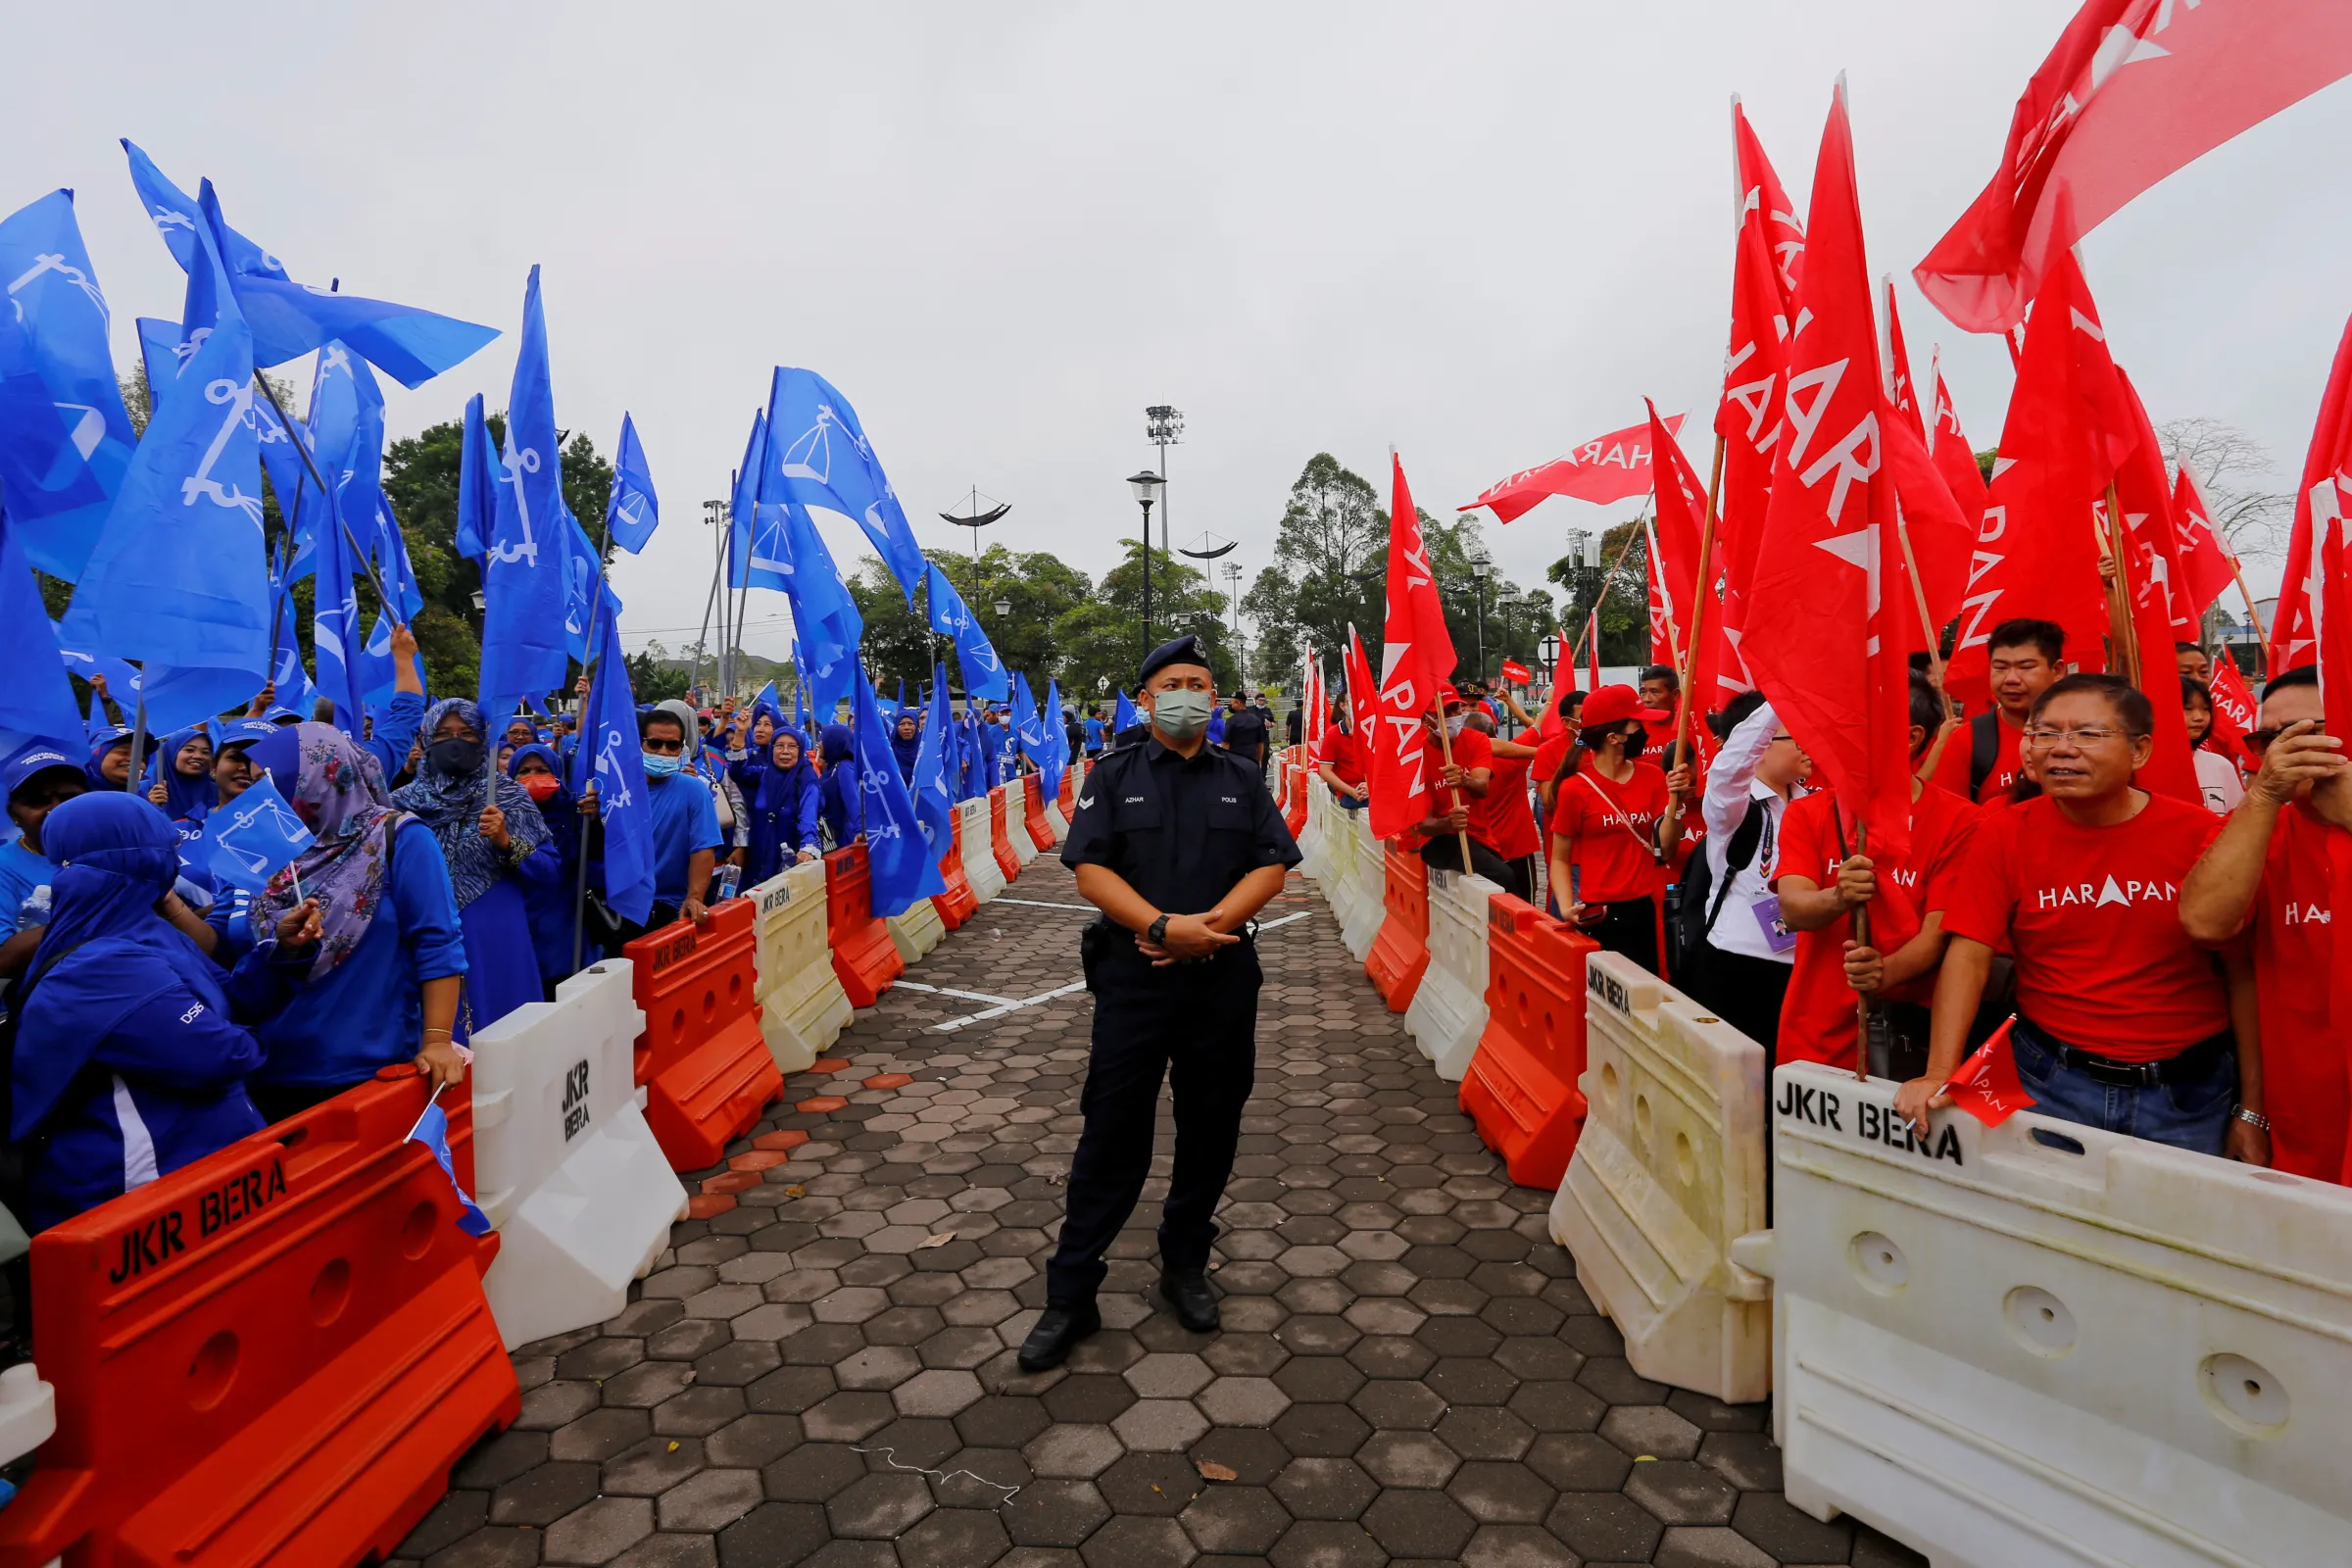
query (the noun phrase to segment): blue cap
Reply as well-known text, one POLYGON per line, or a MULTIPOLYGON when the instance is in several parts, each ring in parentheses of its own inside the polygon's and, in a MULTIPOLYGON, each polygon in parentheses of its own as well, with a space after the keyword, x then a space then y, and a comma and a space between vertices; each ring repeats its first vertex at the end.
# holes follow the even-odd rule
POLYGON ((1208 654, 1197 635, 1189 634, 1166 643, 1152 651, 1141 663, 1137 683, 1140 690, 1158 669, 1175 664, 1197 665, 1205 669, 1212 667, 1208 654))
POLYGON ((221 748, 255 743, 277 733, 281 726, 266 718, 242 717, 221 722, 218 746, 221 748))
POLYGON ((64 752, 45 744, 35 744, 20 752, 0 767, 0 794, 9 797, 37 774, 54 769, 63 769, 86 779, 84 764, 67 756, 64 752))

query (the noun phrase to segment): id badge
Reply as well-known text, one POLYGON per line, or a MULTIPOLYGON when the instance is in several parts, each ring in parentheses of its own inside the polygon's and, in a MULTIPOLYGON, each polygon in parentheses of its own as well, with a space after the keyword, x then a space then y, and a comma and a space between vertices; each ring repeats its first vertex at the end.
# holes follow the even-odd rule
POLYGON ((1782 916, 1781 902, 1777 896, 1769 896, 1750 903, 1750 909, 1760 928, 1769 947, 1775 954, 1785 954, 1792 951, 1797 941, 1797 934, 1789 929, 1782 916))

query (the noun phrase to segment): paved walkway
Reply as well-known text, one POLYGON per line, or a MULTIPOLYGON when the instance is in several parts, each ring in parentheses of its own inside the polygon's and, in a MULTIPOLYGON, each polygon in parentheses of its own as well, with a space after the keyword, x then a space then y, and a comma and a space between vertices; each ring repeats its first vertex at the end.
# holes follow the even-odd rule
POLYGON ((1264 934, 1258 1077, 1219 1243, 1225 1332, 1189 1336, 1147 1297, 1170 1134, 1164 1115, 1154 1182, 1113 1254, 1101 1334, 1054 1373, 1020 1374, 1012 1351, 1035 1319, 1076 1133, 1092 1004, 1076 984, 1080 905, 1068 872, 1044 856, 849 1030, 722 1172, 704 1173, 709 1194, 619 1319, 521 1350, 522 1418, 472 1452, 398 1560, 437 1568, 616 1563, 629 1567, 1128 1568, 1259 1560, 1290 1568, 1456 1562, 1490 1568, 1565 1564, 1914 1564, 1923 1560, 1863 1529, 1818 1523, 1784 1502, 1764 1406, 1727 1406, 1637 1377, 1544 1228, 1548 1194, 1514 1188, 1352 961, 1314 888, 1295 875, 1264 934))

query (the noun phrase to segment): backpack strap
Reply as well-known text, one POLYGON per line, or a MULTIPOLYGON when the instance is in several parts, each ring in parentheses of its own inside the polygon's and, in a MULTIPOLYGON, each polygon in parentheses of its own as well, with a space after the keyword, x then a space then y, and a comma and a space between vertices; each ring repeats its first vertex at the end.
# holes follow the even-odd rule
POLYGON ((1991 710, 1971 719, 1971 753, 1968 799, 1974 805, 1984 783, 1992 774, 1997 764, 2000 740, 1998 710, 1991 710))
POLYGON ((1702 934, 1710 934, 1738 873, 1752 863, 1764 839, 1769 811, 1764 802, 1751 801, 1749 809, 1734 832, 1726 847, 1726 858, 1722 879, 1715 889, 1702 934))

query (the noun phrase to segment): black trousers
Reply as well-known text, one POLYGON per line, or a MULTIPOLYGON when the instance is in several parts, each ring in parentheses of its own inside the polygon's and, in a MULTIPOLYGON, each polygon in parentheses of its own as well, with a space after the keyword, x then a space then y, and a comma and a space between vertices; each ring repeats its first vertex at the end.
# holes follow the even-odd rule
POLYGON ((1680 987, 1731 1025, 1764 1048, 1767 1078, 1777 1061, 1777 1040, 1782 1005, 1792 972, 1792 965, 1724 951, 1709 943, 1700 947, 1693 972, 1680 987))
POLYGON ((1605 904, 1603 916, 1598 923, 1582 930, 1604 951, 1619 954, 1652 974, 1661 973, 1658 945, 1659 907, 1655 900, 1644 898, 1605 904))
MULTIPOLYGON (((1512 866, 1485 843, 1473 837, 1469 840, 1470 850, 1469 871, 1510 890, 1514 889, 1512 866)), ((1459 872, 1463 870, 1460 834, 1449 833, 1426 842, 1418 852, 1428 867, 1459 872)))
POLYGON ((1176 1133, 1172 1178, 1158 1233, 1161 1265, 1170 1272, 1204 1271, 1216 1233, 1213 1214, 1232 1171, 1243 1113, 1254 1079, 1254 1029, 1261 977, 1254 951, 1245 942, 1205 964, 1153 971, 1126 956, 1104 962, 1097 974, 1090 1062, 1081 1103, 1084 1126, 1067 1186, 1067 1213, 1047 1275, 1049 1304, 1077 1305, 1093 1300, 1107 1271, 1102 1258, 1135 1208, 1147 1180, 1153 1149, 1155 1111, 1163 1076, 1171 1083, 1176 1133))

